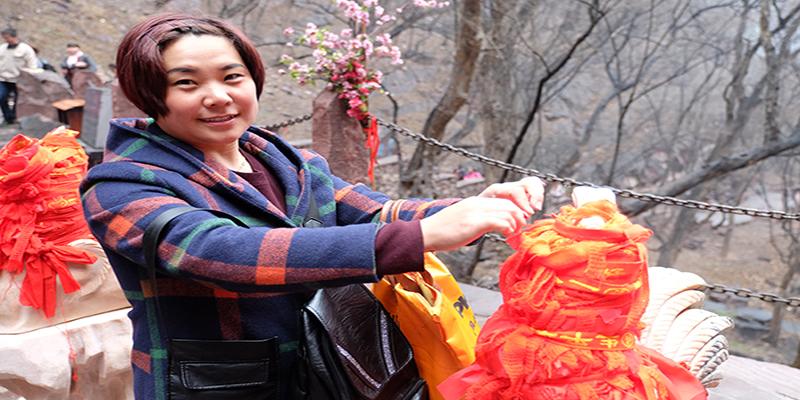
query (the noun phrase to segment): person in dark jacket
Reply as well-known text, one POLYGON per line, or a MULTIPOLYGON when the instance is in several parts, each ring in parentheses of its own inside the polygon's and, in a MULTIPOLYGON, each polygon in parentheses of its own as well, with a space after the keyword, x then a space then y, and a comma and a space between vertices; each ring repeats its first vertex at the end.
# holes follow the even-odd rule
POLYGON ((67 43, 66 50, 67 55, 63 60, 60 66, 65 79, 71 84, 72 77, 77 70, 83 70, 91 72, 96 72, 97 69, 96 64, 92 58, 83 52, 77 43, 67 43))
POLYGON ((463 199, 393 201, 361 184, 351 185, 332 174, 324 158, 311 151, 294 148, 276 134, 254 126, 265 74, 258 52, 249 39, 237 29, 218 19, 175 14, 152 16, 133 27, 120 43, 116 61, 119 83, 129 100, 152 118, 112 120, 103 162, 90 170, 80 189, 89 227, 102 245, 133 309, 130 314, 134 330, 132 358, 136 399, 166 399, 169 338, 237 340, 276 338, 280 344, 279 365, 279 400, 288 398, 288 384, 296 361, 297 313, 316 287, 375 282, 383 275, 423 270, 423 252, 459 248, 490 232, 513 234, 541 205, 544 185, 536 178, 491 186, 477 196, 463 199), (169 209, 186 205, 223 211, 249 223, 249 227, 236 226, 231 220, 200 210, 178 216, 167 228, 158 246, 157 288, 163 320, 159 320, 142 253, 142 234, 150 222, 169 209), (301 226, 314 197, 323 227, 307 228, 301 226))

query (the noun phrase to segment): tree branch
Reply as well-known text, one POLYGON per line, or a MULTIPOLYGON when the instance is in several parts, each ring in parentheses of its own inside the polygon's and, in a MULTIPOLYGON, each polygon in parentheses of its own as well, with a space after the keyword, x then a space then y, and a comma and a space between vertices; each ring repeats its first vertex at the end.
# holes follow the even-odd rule
MULTIPOLYGON (((541 105, 541 101, 544 85, 564 67, 581 44, 588 39, 594 29, 605 15, 605 12, 597 8, 597 4, 595 1, 589 10, 590 18, 590 25, 583 34, 577 38, 568 51, 559 62, 540 79, 532 108, 528 114, 519 134, 517 136, 506 159, 506 163, 512 163, 515 156, 526 135, 528 130, 534 119, 541 105)), ((506 180, 510 170, 504 170, 500 180, 502 182, 506 180)))
MULTIPOLYGON (((800 146, 800 130, 796 130, 792 135, 781 141, 769 143, 750 152, 731 157, 722 157, 692 173, 686 175, 666 185, 657 191, 663 195, 672 197, 680 195, 697 186, 712 179, 723 176, 734 171, 751 166, 765 159, 800 146)), ((626 208, 625 213, 630 216, 636 216, 656 206, 657 203, 647 202, 649 203, 640 203, 634 207, 626 208)))

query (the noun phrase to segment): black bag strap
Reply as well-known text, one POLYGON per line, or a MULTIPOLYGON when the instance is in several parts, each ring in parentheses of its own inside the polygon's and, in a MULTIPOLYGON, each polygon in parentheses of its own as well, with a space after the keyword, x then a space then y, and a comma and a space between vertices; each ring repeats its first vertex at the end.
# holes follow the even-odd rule
POLYGON ((304 227, 313 228, 321 227, 323 226, 320 215, 316 200, 313 191, 310 196, 309 210, 304 219, 303 225, 304 227))
MULTIPOLYGON (((192 207, 190 206, 182 206, 169 209, 156 217, 147 227, 143 236, 143 252, 150 279, 154 281, 155 277, 157 261, 157 249, 160 238, 165 227, 174 219, 179 216, 188 212, 197 211, 206 211, 216 215, 222 218, 230 219, 236 224, 243 227, 249 226, 234 216, 219 210, 192 207)), ((153 290, 156 291, 155 284, 153 290)))
POLYGON ((190 206, 180 206, 168 210, 162 213, 149 223, 143 235, 143 251, 145 262, 148 272, 149 280, 155 301, 157 316, 160 325, 166 329, 161 308, 156 279, 157 254, 158 244, 165 228, 172 220, 181 215, 189 212, 198 211, 207 211, 220 217, 229 219, 238 225, 244 227, 248 226, 239 219, 229 214, 219 210, 192 207, 190 206))

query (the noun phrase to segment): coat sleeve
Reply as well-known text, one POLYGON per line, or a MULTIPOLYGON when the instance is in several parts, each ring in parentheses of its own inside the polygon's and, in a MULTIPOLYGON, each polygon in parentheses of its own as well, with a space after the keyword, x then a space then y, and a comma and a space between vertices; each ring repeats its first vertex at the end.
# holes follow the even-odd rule
POLYGON ((85 54, 84 53, 83 60, 87 65, 86 70, 91 72, 95 72, 97 71, 97 67, 95 62, 92 57, 89 56, 85 54))
MULTIPOLYGON (((399 219, 408 221, 425 218, 460 200, 459 198, 434 199, 408 199, 397 201, 393 201, 385 194, 372 190, 364 184, 352 184, 332 174, 327 178, 332 180, 336 204, 337 220, 337 225, 344 225, 366 223, 370 222, 375 223, 381 222, 388 223, 393 221, 395 216, 399 219)), ((324 158, 313 152, 306 150, 301 150, 304 156, 313 163, 318 163, 321 170, 328 171, 328 166, 324 158)))
MULTIPOLYGON (((374 250, 377 225, 372 223, 320 228, 253 227, 247 228, 236 226, 230 219, 219 218, 208 212, 200 210, 178 216, 166 228, 158 247, 159 270, 172 276, 189 278, 222 289, 241 292, 306 290, 311 288, 349 283, 376 281, 374 250)), ((147 225, 161 213, 173 207, 189 205, 197 207, 208 207, 202 204, 190 204, 174 194, 169 188, 145 169, 118 165, 114 173, 115 179, 88 179, 81 188, 85 216, 94 235, 105 248, 143 268, 142 236, 147 225), (145 180, 138 178, 122 178, 148 176, 145 180)), ((238 217, 236 211, 221 209, 238 217)))

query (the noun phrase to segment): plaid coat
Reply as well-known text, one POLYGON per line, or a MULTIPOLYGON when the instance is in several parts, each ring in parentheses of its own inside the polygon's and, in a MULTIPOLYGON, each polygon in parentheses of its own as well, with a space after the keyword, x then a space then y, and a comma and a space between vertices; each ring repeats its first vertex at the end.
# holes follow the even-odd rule
POLYGON ((83 206, 90 228, 104 248, 128 300, 132 303, 133 343, 132 359, 136 399, 166 399, 168 337, 194 339, 262 339, 277 336, 280 343, 280 371, 292 371, 298 334, 297 312, 310 295, 306 285, 321 286, 376 281, 374 242, 379 221, 389 222, 395 207, 401 207, 398 217, 406 220, 424 218, 456 200, 394 202, 362 185, 352 185, 332 175, 325 160, 313 152, 296 149, 271 133, 251 126, 239 140, 240 147, 267 164, 285 189, 286 215, 231 170, 204 158, 200 151, 167 135, 148 120, 121 119, 112 121, 103 163, 92 168, 81 186, 83 206), (245 221, 251 228, 242 228, 203 210, 181 215, 168 226, 158 249, 160 273, 157 283, 164 321, 158 321, 142 255, 143 230, 157 215, 173 207, 187 205, 222 210, 245 221), (309 197, 314 195, 324 228, 298 228, 309 208, 309 197), (267 213, 286 222, 282 227, 271 226, 267 213))

